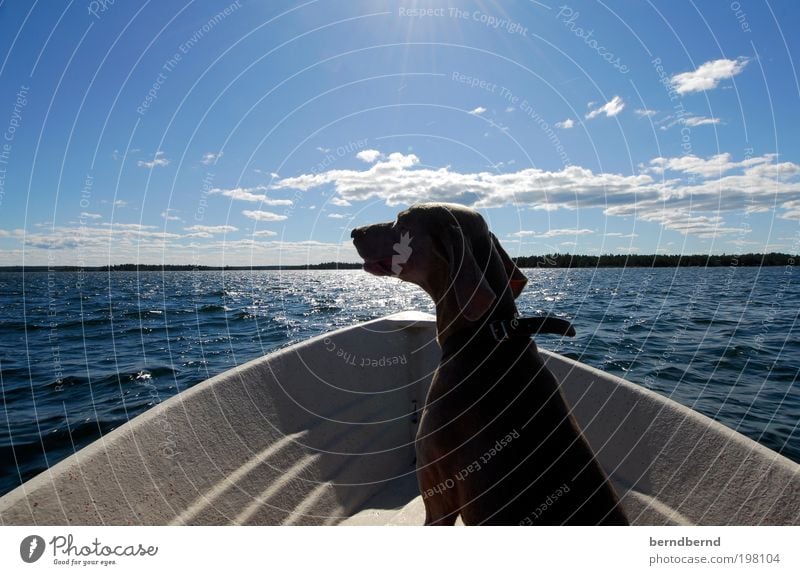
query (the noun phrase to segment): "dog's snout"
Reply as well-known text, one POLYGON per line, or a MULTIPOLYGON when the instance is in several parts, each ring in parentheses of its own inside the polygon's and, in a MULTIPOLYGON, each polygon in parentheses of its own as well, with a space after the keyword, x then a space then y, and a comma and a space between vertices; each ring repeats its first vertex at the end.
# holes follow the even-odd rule
POLYGON ((361 227, 359 228, 354 228, 351 232, 351 238, 355 240, 355 239, 359 239, 361 236, 362 238, 365 233, 365 228, 361 227))

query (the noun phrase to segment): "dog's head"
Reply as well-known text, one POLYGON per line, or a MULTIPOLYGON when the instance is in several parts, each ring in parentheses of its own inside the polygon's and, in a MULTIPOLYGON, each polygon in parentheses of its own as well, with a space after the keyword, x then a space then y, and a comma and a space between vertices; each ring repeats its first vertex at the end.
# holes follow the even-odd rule
POLYGON ((438 302, 452 295, 463 317, 469 321, 476 321, 485 315, 500 298, 509 297, 513 303, 528 281, 509 257, 480 214, 474 210, 455 204, 430 203, 415 205, 399 213, 395 221, 376 224, 354 229, 351 234, 356 249, 365 262, 364 269, 377 276, 394 276, 421 286, 438 302))

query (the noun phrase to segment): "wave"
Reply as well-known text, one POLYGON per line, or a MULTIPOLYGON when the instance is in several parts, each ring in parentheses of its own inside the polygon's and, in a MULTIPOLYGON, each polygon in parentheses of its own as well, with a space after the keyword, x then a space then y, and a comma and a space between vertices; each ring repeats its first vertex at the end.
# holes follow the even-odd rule
POLYGON ((109 385, 117 386, 123 383, 132 382, 144 383, 156 378, 176 375, 180 371, 173 367, 166 365, 153 366, 130 369, 117 372, 95 373, 91 378, 86 375, 70 374, 59 379, 48 382, 44 387, 51 390, 62 391, 66 388, 71 388, 91 385, 98 388, 103 388, 109 385))
POLYGON ((4 493, 41 472, 46 470, 48 461, 54 463, 70 455, 111 431, 124 421, 98 420, 90 420, 67 426, 64 418, 64 424, 54 428, 43 429, 41 434, 35 433, 25 433, 10 437, 4 436, 0 445, 0 491, 4 493))
POLYGON ((232 311, 227 306, 219 304, 206 304, 198 308, 198 311, 207 313, 209 312, 232 311))

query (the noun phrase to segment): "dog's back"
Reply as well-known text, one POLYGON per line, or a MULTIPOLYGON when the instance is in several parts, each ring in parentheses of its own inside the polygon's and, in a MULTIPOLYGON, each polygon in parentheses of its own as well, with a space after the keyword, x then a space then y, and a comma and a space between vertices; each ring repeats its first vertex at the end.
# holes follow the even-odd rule
POLYGON ((418 438, 418 454, 421 473, 430 465, 428 472, 437 474, 436 481, 424 481, 426 485, 439 485, 438 493, 423 493, 423 497, 440 497, 442 503, 451 509, 456 506, 466 524, 535 525, 562 525, 628 524, 616 496, 571 417, 553 376, 544 366, 533 342, 525 338, 487 346, 484 341, 468 343, 444 359, 434 378, 418 438))

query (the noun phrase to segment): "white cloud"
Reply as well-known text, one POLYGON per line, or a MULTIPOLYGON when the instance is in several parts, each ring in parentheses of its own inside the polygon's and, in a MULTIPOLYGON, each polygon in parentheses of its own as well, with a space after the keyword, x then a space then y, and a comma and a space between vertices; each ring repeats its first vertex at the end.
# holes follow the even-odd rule
POLYGON ((596 233, 592 230, 588 229, 553 229, 543 233, 539 237, 547 238, 560 236, 583 235, 591 234, 596 233))
POLYGON ((708 90, 716 88, 721 80, 731 78, 741 72, 749 61, 743 57, 736 60, 720 59, 704 63, 693 72, 687 72, 674 75, 670 80, 677 93, 682 94, 699 91, 708 90))
MULTIPOLYGON (((330 261, 343 261, 356 262, 360 260, 349 238, 341 242, 325 242, 313 240, 294 242, 248 238, 233 240, 210 238, 202 232, 181 236, 154 231, 144 232, 113 230, 101 228, 58 227, 45 233, 29 234, 25 240, 25 262, 30 265, 43 265, 52 260, 54 250, 58 250, 57 260, 65 265, 105 265, 109 262, 185 264, 190 261, 199 265, 248 265, 259 263, 292 265, 330 261)), ((20 265, 22 256, 22 249, 0 250, 0 265, 20 265)), ((0 231, 0 237, 11 233, 0 231)))
MULTIPOLYGON (((58 226, 43 233, 28 234, 22 239, 25 246, 34 250, 63 250, 78 249, 82 250, 79 260, 83 260, 87 254, 104 254, 107 259, 109 246, 116 245, 129 247, 133 249, 155 247, 163 248, 168 241, 179 240, 182 236, 178 234, 156 231, 156 226, 130 223, 103 223, 100 227, 90 226, 70 227, 58 226)), ((64 259, 59 256, 59 260, 64 259)))
POLYGON ((580 229, 575 228, 571 229, 552 229, 545 232, 538 232, 531 230, 522 230, 509 234, 514 237, 525 237, 548 238, 563 236, 586 235, 596 233, 592 230, 588 229, 580 229))
POLYGON ((625 104, 620 96, 614 96, 611 101, 608 102, 602 106, 591 111, 586 115, 586 119, 592 119, 604 113, 608 117, 613 117, 619 114, 625 108, 625 104))
POLYGON ((363 161, 367 163, 373 163, 382 157, 382 153, 377 150, 370 149, 368 150, 362 150, 356 154, 356 158, 363 161))
POLYGON ((792 200, 784 203, 782 207, 787 210, 782 216, 785 219, 800 220, 800 200, 792 200))
POLYGON ((160 151, 157 151, 152 161, 148 162, 147 161, 139 160, 137 163, 138 166, 147 168, 151 169, 155 167, 162 167, 167 165, 171 162, 166 158, 164 156, 164 152, 160 151))
POLYGON ((0 265, 19 265, 22 261, 24 245, 25 263, 29 265, 45 265, 55 257, 62 265, 102 265, 114 263, 184 264, 191 261, 200 265, 247 265, 256 263, 293 265, 329 261, 343 261, 356 262, 361 261, 349 238, 340 242, 330 242, 311 240, 292 242, 272 240, 276 233, 265 229, 254 233, 254 237, 232 240, 213 235, 224 231, 229 226, 189 226, 186 231, 193 230, 192 234, 165 233, 158 226, 139 223, 108 223, 96 225, 47 226, 39 232, 27 233, 21 229, 0 229, 0 238, 5 242, 18 244, 0 251, 0 265))
POLYGON ((105 227, 112 228, 115 230, 128 230, 139 231, 152 229, 156 229, 156 226, 136 223, 103 222, 105 223, 100 224, 105 227))
POLYGON ((279 199, 269 198, 266 194, 254 192, 262 192, 270 189, 266 186, 257 186, 249 188, 238 188, 228 189, 214 188, 210 190, 209 194, 221 195, 228 197, 234 200, 255 202, 259 202, 264 205, 269 206, 289 206, 293 205, 293 201, 288 199, 279 199))
POLYGON ((180 217, 173 215, 172 214, 172 213, 177 211, 177 210, 170 208, 169 208, 164 211, 159 215, 167 221, 180 221, 181 219, 180 217))
POLYGON ((488 110, 487 109, 481 106, 479 106, 468 112, 469 114, 474 115, 480 115, 486 112, 488 110))
POLYGON ((711 118, 699 116, 691 116, 683 120, 686 126, 692 127, 706 125, 719 124, 721 120, 718 118, 711 118))
POLYGON ((238 228, 230 225, 219 225, 215 226, 199 225, 195 225, 183 228, 185 231, 201 233, 216 234, 220 234, 233 232, 238 231, 238 228))
POLYGON ((693 215, 686 210, 663 210, 646 214, 642 219, 649 221, 657 221, 667 229, 679 232, 685 235, 692 235, 702 238, 712 238, 728 234, 750 233, 750 228, 725 227, 723 218, 718 215, 709 216, 703 215, 693 215))
POLYGON ((662 173, 666 170, 697 175, 704 177, 710 177, 728 172, 735 169, 743 169, 763 165, 770 165, 776 158, 776 154, 769 154, 754 157, 738 162, 733 162, 729 153, 723 153, 704 159, 694 155, 689 155, 673 158, 658 157, 651 160, 649 170, 655 173, 662 173))
POLYGON ((652 159, 640 174, 597 173, 578 166, 570 166, 558 171, 546 171, 532 168, 506 173, 488 172, 459 173, 445 167, 437 169, 420 168, 418 156, 395 153, 364 170, 333 170, 278 180, 274 187, 306 190, 332 184, 338 197, 354 202, 377 198, 392 207, 428 201, 449 201, 481 208, 520 206, 549 211, 596 208, 611 216, 622 216, 663 223, 665 227, 687 233, 698 233, 701 228, 719 233, 732 233, 731 228, 711 219, 686 219, 713 214, 763 207, 771 210, 776 203, 784 212, 783 217, 797 217, 800 205, 786 203, 800 200, 800 165, 787 162, 776 164, 776 156, 771 154, 735 161, 726 153, 703 159, 693 155, 671 158, 660 157, 652 159))
POLYGON ((556 122, 555 125, 558 128, 565 129, 569 129, 573 128, 575 124, 573 120, 574 119, 568 118, 562 122, 556 122))
POLYGON ((346 218, 346 216, 342 214, 336 213, 331 213, 326 217, 334 219, 342 219, 346 218))
POLYGON ((252 188, 238 188, 228 189, 214 188, 209 191, 210 194, 222 195, 235 200, 257 202, 262 202, 268 198, 265 194, 256 194, 255 191, 265 190, 267 188, 260 186, 252 188))
POLYGON ((704 125, 712 125, 721 123, 721 118, 710 118, 702 116, 686 115, 677 117, 672 115, 670 115, 661 119, 655 123, 660 124, 660 130, 667 130, 677 125, 685 125, 690 127, 694 127, 704 125))
MULTIPOLYGON (((700 238, 713 238, 726 235, 740 242, 750 230, 728 216, 767 211, 782 219, 800 220, 800 164, 782 161, 773 153, 738 160, 726 152, 705 158, 693 155, 655 158, 643 164, 641 174, 599 173, 576 165, 553 171, 528 168, 502 174, 493 171, 459 172, 448 168, 423 168, 417 155, 394 153, 358 170, 333 170, 277 180, 275 188, 304 190, 331 185, 338 201, 355 202, 374 198, 394 207, 422 201, 452 201, 480 208, 513 207, 546 210, 598 210, 609 218, 620 217, 661 225, 663 229, 700 238)), ((61 250, 58 261, 79 261, 86 254, 104 261, 162 261, 168 256, 172 262, 189 261, 198 252, 205 258, 218 257, 209 263, 231 263, 230 256, 245 261, 255 253, 261 261, 332 261, 357 261, 357 257, 340 257, 340 244, 302 244, 272 241, 275 231, 261 230, 247 240, 223 241, 219 234, 235 230, 234 226, 188 226, 178 235, 145 223, 94 222, 89 225, 54 228, 49 225, 27 235, 21 230, 0 231, 3 242, 26 247, 26 262, 48 261, 48 250, 61 250)), ((577 227, 518 231, 511 238, 558 238, 571 241, 595 233, 606 237, 631 239, 637 235, 618 232, 605 233, 577 227)), ((288 216, 260 210, 245 210, 243 215, 255 221, 274 222, 287 220, 288 216)), ((13 245, 0 256, 5 261, 16 251, 13 245)))
POLYGON ((393 153, 384 161, 379 162, 364 171, 350 170, 336 170, 282 179, 273 185, 277 188, 289 188, 303 191, 333 183, 338 196, 352 202, 381 198, 390 206, 405 205, 421 201, 452 201, 480 207, 493 207, 521 203, 537 207, 571 205, 585 189, 600 190, 610 199, 620 201, 633 199, 633 189, 655 182, 647 175, 624 176, 613 174, 594 174, 589 170, 572 165, 559 172, 548 172, 537 169, 525 169, 517 172, 503 173, 488 172, 468 173, 455 172, 446 167, 437 169, 416 168, 420 158, 412 154, 393 153))
POLYGON ((211 152, 204 154, 200 162, 205 165, 209 165, 216 162, 220 158, 224 155, 223 152, 215 153, 211 152))
POLYGON ((331 151, 331 149, 330 148, 326 148, 319 146, 315 148, 317 149, 316 150, 321 152, 322 153, 327 153, 331 151))
POLYGON ((116 207, 124 207, 128 205, 128 202, 124 200, 117 200, 113 202, 113 205, 116 207))
POLYGON ((274 222, 287 220, 288 216, 276 214, 268 211, 254 210, 244 210, 242 214, 251 219, 258 221, 269 221, 274 222))
POLYGON ((657 111, 656 110, 646 109, 637 109, 633 111, 635 112, 635 114, 641 117, 651 117, 656 115, 657 111))
POLYGON ((81 218, 88 219, 98 219, 102 218, 102 215, 100 214, 86 212, 82 212, 80 216, 81 218))
MULTIPOLYGON (((400 153, 392 153, 385 160, 378 162, 365 171, 349 170, 333 170, 312 174, 306 174, 295 177, 285 178, 273 183, 273 189, 292 189, 306 191, 330 183, 335 183, 340 197, 348 201, 358 201, 377 196, 383 196, 392 185, 391 181, 396 175, 404 179, 420 172, 404 170, 418 164, 419 160, 414 154, 405 155, 400 153)), ((403 201, 394 202, 389 198, 388 205, 397 205, 403 201)), ((418 197, 422 190, 415 190, 414 197, 418 197)))
POLYGON ((348 201, 342 198, 336 197, 334 197, 328 202, 332 205, 340 207, 348 207, 352 205, 351 202, 348 201))
MULTIPOLYGON (((506 206, 551 211, 599 210, 609 218, 620 217, 657 224, 666 230, 707 240, 726 235, 741 243, 751 229, 738 224, 728 215, 763 212, 794 221, 800 220, 800 164, 780 161, 775 153, 735 160, 728 152, 708 157, 694 156, 658 157, 644 163, 639 174, 599 173, 576 165, 553 171, 528 168, 503 174, 492 171, 456 172, 449 167, 435 168, 421 167, 420 159, 412 154, 393 153, 359 170, 333 170, 278 180, 273 187, 280 189, 308 190, 331 185, 337 199, 348 202, 378 199, 393 207, 424 201, 453 201, 478 208, 498 208, 506 206)), ((94 223, 90 225, 52 228, 50 223, 30 235, 22 230, 0 230, 4 243, 24 246, 26 263, 47 263, 52 257, 50 250, 59 250, 58 260, 66 264, 83 261, 88 265, 131 261, 177 263, 199 260, 205 264, 245 265, 253 261, 293 263, 328 261, 359 261, 348 240, 340 243, 272 241, 276 233, 270 230, 255 231, 250 238, 225 241, 214 235, 236 230, 234 226, 189 226, 180 234, 168 233, 146 223, 94 223)), ((611 238, 635 239, 636 233, 599 232, 577 227, 536 231, 523 229, 511 235, 509 242, 529 237, 577 240, 592 233, 611 238)), ((288 216, 259 210, 245 210, 243 215, 255 221, 274 222, 287 220, 288 216)), ((0 262, 19 263, 21 250, 12 245, 0 252, 0 262)))

